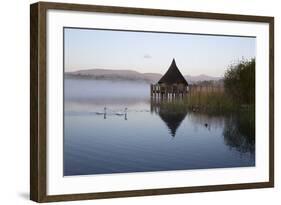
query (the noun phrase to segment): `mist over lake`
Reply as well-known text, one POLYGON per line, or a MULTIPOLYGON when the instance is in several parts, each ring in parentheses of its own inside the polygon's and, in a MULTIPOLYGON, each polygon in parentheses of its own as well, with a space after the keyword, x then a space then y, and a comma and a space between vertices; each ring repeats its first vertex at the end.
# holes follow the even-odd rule
POLYGON ((64 78, 64 176, 99 174, 107 174, 137 172, 181 170, 244 167, 255 166, 255 136, 248 123, 250 115, 245 112, 232 114, 219 115, 194 112, 177 105, 176 111, 173 105, 153 102, 150 97, 150 84, 142 81, 116 80, 104 80, 72 78, 64 78))
POLYGON ((149 98, 150 90, 149 92, 150 86, 147 82, 122 81, 99 80, 85 79, 81 79, 66 79, 64 84, 65 88, 65 98, 70 100, 75 99, 95 99, 102 98, 106 99, 111 98, 149 98))

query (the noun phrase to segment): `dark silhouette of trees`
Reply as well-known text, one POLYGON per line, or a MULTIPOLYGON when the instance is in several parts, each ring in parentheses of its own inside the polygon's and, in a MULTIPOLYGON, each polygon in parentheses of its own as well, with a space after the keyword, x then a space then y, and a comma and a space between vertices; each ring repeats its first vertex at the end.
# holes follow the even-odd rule
POLYGON ((255 102, 255 60, 254 58, 250 60, 243 60, 234 65, 230 66, 225 73, 224 78, 224 85, 227 96, 228 95, 235 101, 240 104, 254 104, 255 102))

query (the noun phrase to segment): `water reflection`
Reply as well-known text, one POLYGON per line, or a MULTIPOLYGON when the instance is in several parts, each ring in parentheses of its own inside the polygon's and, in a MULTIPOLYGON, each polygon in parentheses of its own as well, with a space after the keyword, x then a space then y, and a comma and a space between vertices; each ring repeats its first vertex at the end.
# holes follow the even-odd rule
POLYGON ((224 140, 225 144, 231 148, 235 148, 238 151, 242 153, 250 152, 252 154, 256 153, 255 152, 255 128, 254 121, 252 118, 251 114, 246 112, 247 113, 243 113, 226 118, 223 132, 224 140))
MULTIPOLYGON (((127 112, 123 114, 116 113, 110 114, 109 114, 106 112, 101 115, 103 115, 103 119, 105 119, 106 120, 108 115, 113 115, 121 117, 123 117, 124 120, 128 120, 127 113, 127 112)), ((97 114, 96 112, 96 115, 100 115, 102 114, 97 114)))
POLYGON ((223 128, 226 116, 220 115, 209 114, 205 113, 195 112, 191 110, 191 111, 188 112, 188 118, 196 130, 200 130, 203 126, 205 128, 210 132, 213 130, 215 130, 223 128))
POLYGON ((232 149, 233 148, 242 153, 248 152, 254 155, 255 151, 255 121, 254 112, 246 111, 236 113, 226 114, 212 114, 195 112, 187 109, 186 105, 182 101, 178 100, 173 101, 159 100, 153 100, 152 98, 150 106, 150 112, 159 116, 162 121, 166 124, 167 130, 172 137, 175 137, 178 130, 185 118, 188 118, 188 121, 193 125, 195 130, 200 130, 206 128, 210 133, 214 129, 223 128, 222 134, 225 145, 232 149))
POLYGON ((158 99, 151 99, 151 113, 155 113, 155 114, 159 115, 162 120, 166 125, 172 137, 175 137, 177 129, 179 128, 182 122, 185 118, 187 114, 187 111, 186 106, 183 106, 180 101, 171 101, 163 100, 163 98, 160 102, 158 99))

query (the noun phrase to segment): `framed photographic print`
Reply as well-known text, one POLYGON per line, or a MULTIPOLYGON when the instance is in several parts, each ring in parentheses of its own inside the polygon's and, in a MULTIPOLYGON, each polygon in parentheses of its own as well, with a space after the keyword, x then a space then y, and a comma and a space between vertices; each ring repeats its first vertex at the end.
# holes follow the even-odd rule
POLYGON ((274 187, 274 21, 273 17, 133 8, 39 2, 31 5, 30 34, 31 90, 30 187, 30 200, 44 202, 169 194, 274 187))

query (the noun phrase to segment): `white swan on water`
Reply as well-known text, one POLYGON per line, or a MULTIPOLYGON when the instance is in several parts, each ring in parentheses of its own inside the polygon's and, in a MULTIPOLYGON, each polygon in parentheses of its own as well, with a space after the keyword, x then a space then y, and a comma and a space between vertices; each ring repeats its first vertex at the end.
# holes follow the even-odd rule
POLYGON ((125 108, 124 111, 125 112, 116 112, 115 115, 119 116, 126 115, 127 114, 127 110, 129 109, 125 108))
POLYGON ((106 109, 108 108, 104 107, 104 111, 102 112, 96 112, 97 115, 101 115, 106 114, 106 109))

